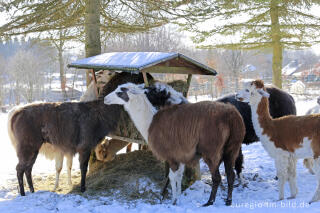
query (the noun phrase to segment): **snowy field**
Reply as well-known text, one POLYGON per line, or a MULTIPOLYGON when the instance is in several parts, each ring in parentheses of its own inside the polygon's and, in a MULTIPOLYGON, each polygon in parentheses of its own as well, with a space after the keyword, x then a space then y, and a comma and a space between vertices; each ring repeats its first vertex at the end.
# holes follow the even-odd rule
MULTIPOLYGON (((49 191, 54 186, 49 186, 47 191, 37 191, 32 194, 27 191, 26 197, 18 196, 16 174, 15 168, 17 161, 16 155, 7 136, 7 114, 0 114, 0 136, 1 140, 0 151, 0 213, 22 212, 27 213, 51 213, 55 212, 78 213, 93 212, 91 213, 124 212, 150 212, 155 213, 176 212, 180 213, 207 212, 267 212, 271 211, 276 212, 286 212, 290 211, 301 212, 320 212, 320 201, 309 206, 308 202, 311 198, 315 190, 317 183, 314 176, 308 173, 306 169, 302 166, 302 161, 300 160, 297 167, 297 176, 299 192, 296 199, 279 201, 276 201, 278 197, 277 182, 275 179, 275 169, 273 161, 267 154, 259 142, 248 146, 243 146, 243 153, 245 157, 244 171, 244 175, 247 185, 234 187, 233 196, 233 205, 230 207, 226 207, 223 200, 226 196, 226 190, 223 190, 219 187, 215 204, 212 206, 204 208, 200 206, 206 202, 209 197, 211 187, 205 183, 210 177, 208 169, 203 163, 201 164, 202 180, 197 182, 184 192, 181 196, 177 206, 171 205, 169 200, 162 204, 153 205, 140 202, 123 204, 111 197, 101 197, 97 199, 88 199, 78 195, 69 194, 65 195, 55 193, 49 191)), ((33 168, 33 174, 45 177, 46 175, 55 173, 54 162, 46 160, 43 156, 39 155, 37 160, 33 168)), ((307 110, 316 104, 315 100, 309 101, 304 101, 298 100, 296 104, 298 110, 298 114, 304 114, 307 110)), ((78 161, 75 157, 74 162, 73 171, 79 171, 79 166, 78 161)), ((221 174, 223 174, 223 186, 226 187, 226 180, 224 174, 223 167, 221 167, 221 174)), ((286 184, 285 193, 285 197, 289 197, 289 186, 286 184)))

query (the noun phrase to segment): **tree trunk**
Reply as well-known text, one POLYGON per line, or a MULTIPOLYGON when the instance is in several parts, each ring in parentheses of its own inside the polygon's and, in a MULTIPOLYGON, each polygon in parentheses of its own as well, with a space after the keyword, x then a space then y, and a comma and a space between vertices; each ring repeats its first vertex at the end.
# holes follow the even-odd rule
MULTIPOLYGON (((66 87, 66 79, 64 71, 64 67, 63 54, 63 42, 61 39, 59 42, 58 55, 59 65, 60 79, 61 89, 63 94, 63 98, 65 102, 67 100, 66 87)), ((60 40, 62 37, 62 33, 60 29, 60 40)))
POLYGON ((239 90, 239 72, 237 71, 235 71, 235 92, 238 92, 239 90))
POLYGON ((272 62, 273 78, 273 84, 278 87, 282 89, 282 47, 280 39, 280 35, 279 18, 279 12, 278 1, 276 0, 272 0, 271 3, 270 15, 271 17, 271 26, 272 40, 273 58, 272 62))
MULTIPOLYGON (((85 49, 86 57, 89 57, 101 54, 100 30, 100 0, 85 0, 85 49)), ((86 73, 86 77, 87 87, 90 83, 91 79, 90 80, 89 70, 87 70, 86 73)))

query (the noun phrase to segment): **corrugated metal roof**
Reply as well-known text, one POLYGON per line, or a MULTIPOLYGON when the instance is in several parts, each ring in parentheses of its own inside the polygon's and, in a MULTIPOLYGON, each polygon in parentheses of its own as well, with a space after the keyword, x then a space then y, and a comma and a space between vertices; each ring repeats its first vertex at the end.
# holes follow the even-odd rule
POLYGON ((150 67, 174 58, 177 58, 185 60, 202 69, 206 72, 203 74, 212 75, 216 75, 216 71, 213 69, 190 58, 179 53, 161 52, 112 52, 110 53, 106 53, 91 57, 80 59, 68 65, 68 67, 71 67, 83 69, 94 69, 99 70, 103 69, 108 70, 134 71, 140 71, 148 67, 150 67))

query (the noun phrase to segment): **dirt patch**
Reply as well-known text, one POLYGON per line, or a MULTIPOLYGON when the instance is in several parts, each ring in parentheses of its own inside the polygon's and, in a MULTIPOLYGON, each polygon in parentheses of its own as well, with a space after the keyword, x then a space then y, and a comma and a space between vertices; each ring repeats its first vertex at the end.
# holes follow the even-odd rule
MULTIPOLYGON (((91 164, 90 172, 87 177, 86 188, 87 190, 84 196, 114 196, 117 200, 127 202, 125 201, 143 200, 150 203, 158 203, 160 198, 160 192, 165 180, 165 175, 164 164, 155 158, 150 151, 141 150, 119 155, 112 161, 104 164, 96 163, 91 164)), ((80 185, 74 185, 73 190, 69 193, 80 193, 80 185)))

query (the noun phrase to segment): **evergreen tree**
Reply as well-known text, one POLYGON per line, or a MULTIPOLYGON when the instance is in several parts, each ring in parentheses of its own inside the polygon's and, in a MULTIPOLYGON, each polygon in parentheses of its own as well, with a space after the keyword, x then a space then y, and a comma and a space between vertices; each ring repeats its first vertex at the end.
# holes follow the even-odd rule
POLYGON ((206 5, 202 5, 204 11, 210 8, 214 7, 218 9, 207 12, 206 24, 199 25, 203 20, 194 19, 187 23, 181 23, 186 29, 195 33, 193 40, 202 48, 221 48, 244 49, 263 49, 270 48, 273 55, 272 67, 273 71, 273 84, 281 88, 282 84, 281 69, 282 71, 282 54, 284 49, 298 49, 305 48, 320 42, 320 16, 310 13, 311 6, 320 6, 319 0, 255 0, 249 1, 239 0, 235 1, 225 0, 218 1, 212 0, 208 0, 206 5))
POLYGON ((78 31, 81 35, 85 37, 85 43, 86 57, 96 55, 101 53, 101 43, 100 41, 101 33, 118 32, 133 32, 146 31, 152 28, 157 27, 178 19, 190 19, 195 16, 204 15, 198 3, 192 3, 188 0, 115 0, 111 1, 105 0, 12 0, 3 0, 0 4, 0 9, 5 9, 10 18, 9 22, 0 27, 0 36, 6 37, 15 35, 54 30, 71 29, 78 31))

